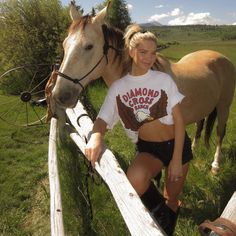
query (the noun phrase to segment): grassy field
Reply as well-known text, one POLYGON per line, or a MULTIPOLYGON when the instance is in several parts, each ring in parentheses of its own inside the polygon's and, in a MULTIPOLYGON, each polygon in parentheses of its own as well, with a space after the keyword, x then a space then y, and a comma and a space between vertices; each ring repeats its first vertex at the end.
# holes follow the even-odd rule
MULTIPOLYGON (((49 191, 48 180, 47 161, 48 131, 47 126, 32 127, 26 128, 10 126, 0 120, 0 129, 1 133, 0 138, 0 236, 10 235, 14 236, 31 235, 49 235, 49 191)), ((0 107, 0 111, 2 111, 2 107, 0 107)))
MULTIPOLYGON (((8 125, 0 120, 0 236, 50 235, 49 204, 49 194, 47 160, 48 134, 48 125, 24 128, 8 125)), ((67 145, 58 145, 58 153, 60 174, 62 190, 63 210, 66 235, 127 236, 129 232, 107 187, 96 173, 92 171, 88 164, 72 142, 67 139, 67 145)), ((236 95, 232 105, 223 148, 223 155, 220 175, 212 176, 210 172, 211 164, 215 150, 215 132, 213 132, 210 149, 206 149, 202 141, 194 154, 184 191, 181 197, 183 204, 176 229, 176 236, 199 236, 197 226, 206 219, 214 220, 220 215, 231 196, 236 189, 236 183, 235 179, 236 173, 236 95)), ((192 40, 186 42, 180 41, 181 31, 175 39, 179 42, 162 51, 162 53, 175 62, 185 54, 200 49, 213 49, 221 52, 231 59, 236 66, 236 41, 221 41, 217 35, 202 40, 203 35, 196 36, 190 34, 192 40)), ((117 125, 114 130, 106 135, 107 146, 113 151, 125 171, 134 154, 134 145, 126 138, 121 126, 117 125)), ((88 87, 87 91, 89 99, 95 111, 91 112, 93 118, 99 109, 106 93, 107 89, 102 82, 96 81, 88 87)), ((0 115, 4 108, 1 101, 11 99, 5 95, 0 95, 0 115)), ((191 138, 194 134, 195 128, 193 124, 187 128, 191 138)), ((162 36, 161 41, 167 41, 167 36, 162 36)))
POLYGON ((236 67, 236 54, 234 50, 231 49, 236 48, 236 40, 234 41, 233 41, 222 43, 222 41, 210 42, 195 42, 183 43, 183 42, 178 45, 172 45, 168 48, 162 51, 161 52, 171 60, 173 61, 177 61, 187 54, 195 51, 204 49, 215 50, 221 53, 229 58, 233 63, 236 67))

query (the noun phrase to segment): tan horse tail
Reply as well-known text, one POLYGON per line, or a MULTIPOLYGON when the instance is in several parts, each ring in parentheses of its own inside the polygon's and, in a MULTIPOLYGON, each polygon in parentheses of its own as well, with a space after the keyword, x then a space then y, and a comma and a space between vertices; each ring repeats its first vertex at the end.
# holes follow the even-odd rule
POLYGON ((217 111, 215 107, 214 109, 209 115, 207 118, 205 132, 205 143, 206 147, 209 147, 210 146, 209 142, 210 136, 211 136, 215 121, 217 116, 217 111))

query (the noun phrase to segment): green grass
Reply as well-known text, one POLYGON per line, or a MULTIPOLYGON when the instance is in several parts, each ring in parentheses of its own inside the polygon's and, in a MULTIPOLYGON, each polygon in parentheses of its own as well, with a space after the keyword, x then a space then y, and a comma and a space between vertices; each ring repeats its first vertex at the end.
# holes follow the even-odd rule
POLYGON ((21 96, 19 95, 10 96, 2 95, 0 93, 0 104, 1 108, 0 115, 0 119, 4 121, 10 125, 17 126, 24 126, 35 124, 40 120, 38 119, 42 119, 42 123, 43 122, 45 114, 45 108, 44 108, 40 106, 31 105, 33 104, 23 102, 19 97, 21 96))
POLYGON ((37 235, 34 233, 38 233, 42 235, 49 235, 49 192, 48 183, 47 160, 47 141, 48 131, 46 127, 17 127, 8 125, 0 120, 0 128, 1 132, 0 141, 0 235, 20 235, 37 235))
POLYGON ((205 42, 194 42, 196 43, 191 42, 181 43, 177 45, 173 45, 170 47, 160 52, 162 53, 172 61, 177 61, 187 54, 198 50, 208 49, 217 51, 228 57, 233 63, 236 67, 236 55, 233 49, 234 48, 236 48, 236 40, 234 41, 226 41, 228 42, 218 41, 209 43, 205 42))

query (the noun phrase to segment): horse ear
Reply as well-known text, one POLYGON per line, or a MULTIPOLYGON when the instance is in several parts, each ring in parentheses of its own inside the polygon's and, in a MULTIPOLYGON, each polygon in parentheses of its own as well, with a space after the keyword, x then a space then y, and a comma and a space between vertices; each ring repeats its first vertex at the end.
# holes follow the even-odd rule
POLYGON ((109 8, 111 4, 111 2, 110 0, 105 8, 104 8, 98 13, 97 14, 94 18, 93 21, 95 23, 103 23, 106 16, 109 8))
POLYGON ((73 22, 74 21, 79 20, 81 16, 81 14, 77 9, 74 3, 73 2, 72 0, 70 7, 70 16, 73 22))

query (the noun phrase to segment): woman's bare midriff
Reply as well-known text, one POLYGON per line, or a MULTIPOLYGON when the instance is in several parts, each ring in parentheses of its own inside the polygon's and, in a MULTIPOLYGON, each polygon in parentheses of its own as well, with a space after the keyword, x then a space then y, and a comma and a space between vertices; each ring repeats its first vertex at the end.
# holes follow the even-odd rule
POLYGON ((156 121, 149 122, 142 125, 139 130, 139 138, 143 139, 141 140, 156 142, 160 142, 169 140, 174 139, 175 135, 174 130, 174 125, 167 125, 162 123, 158 120, 154 120, 156 121))

